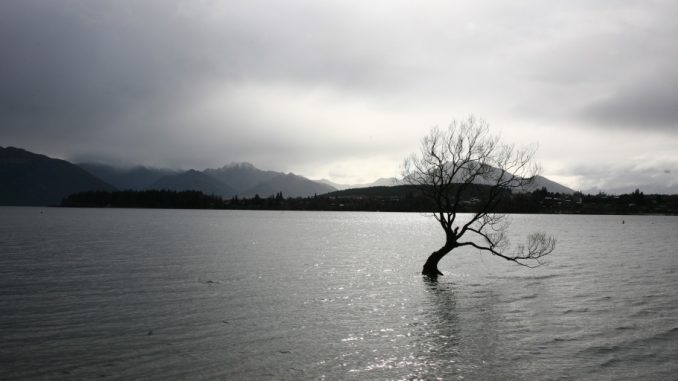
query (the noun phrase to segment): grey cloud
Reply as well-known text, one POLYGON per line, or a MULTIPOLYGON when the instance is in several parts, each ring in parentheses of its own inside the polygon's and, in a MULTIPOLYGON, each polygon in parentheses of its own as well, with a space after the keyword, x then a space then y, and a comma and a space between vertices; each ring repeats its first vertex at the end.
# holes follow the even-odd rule
POLYGON ((551 13, 544 25, 547 32, 533 43, 525 69, 521 74, 533 80, 533 87, 517 107, 520 112, 531 112, 552 121, 558 119, 605 129, 619 128, 640 130, 647 129, 675 129, 678 119, 676 110, 678 75, 674 67, 678 57, 678 42, 673 36, 678 35, 678 26, 675 22, 675 16, 678 12, 678 3, 654 1, 646 2, 627 1, 622 3, 608 2, 587 3, 582 7, 576 5, 565 7, 563 11, 551 13))
POLYGON ((296 107, 332 109, 336 104, 358 100, 365 105, 354 108, 371 114, 392 113, 389 121, 409 112, 415 117, 436 107, 457 110, 464 114, 500 110, 519 118, 543 118, 562 123, 589 123, 605 128, 622 125, 629 130, 651 127, 669 131, 676 126, 676 78, 671 63, 677 62, 675 4, 664 2, 569 2, 556 5, 535 0, 517 3, 488 1, 419 3, 410 1, 322 2, 307 0, 276 2, 254 0, 219 2, 178 0, 58 1, 6 0, 0 2, 0 141, 65 156, 120 158, 145 164, 205 167, 236 160, 292 165, 313 160, 336 160, 402 150, 408 137, 403 127, 365 127, 369 122, 336 122, 354 109, 338 107, 331 116, 289 115, 281 105, 286 99, 321 90, 331 93, 332 97, 296 107), (255 102, 247 86, 294 88, 266 99, 269 103, 255 102), (216 104, 206 113, 198 106, 203 103, 216 104))
POLYGON ((583 113, 584 117, 600 125, 631 128, 635 129, 644 128, 658 128, 673 132, 678 132, 678 73, 675 78, 668 78, 658 79, 648 83, 642 83, 635 86, 628 86, 606 98, 595 102, 584 109, 583 113))
POLYGON ((225 103, 220 119, 207 126, 200 120, 185 120, 183 114, 220 84, 231 90, 225 102, 238 97, 242 83, 277 81, 344 87, 373 86, 382 73, 379 44, 370 44, 368 19, 363 19, 355 31, 346 18, 357 14, 348 7, 339 17, 313 2, 284 5, 264 2, 231 2, 214 14, 189 2, 77 2, 54 3, 9 1, 0 4, 4 31, 0 45, 7 54, 0 86, 0 117, 4 125, 0 136, 33 142, 36 149, 62 153, 64 146, 70 145, 70 156, 112 156, 114 151, 129 160, 183 162, 189 165, 203 165, 193 152, 236 160, 250 156, 259 157, 283 156, 289 161, 301 161, 295 157, 352 155, 357 150, 375 150, 374 146, 357 147, 349 141, 319 141, 322 147, 308 143, 314 127, 308 126, 304 132, 284 120, 267 120, 258 116, 268 111, 246 106, 237 110, 225 103), (226 131, 220 136, 214 136, 214 129, 226 131))
POLYGON ((580 177, 579 189, 585 192, 594 193, 601 191, 614 194, 631 192, 637 188, 647 193, 678 193, 678 177, 665 167, 678 168, 678 161, 672 162, 660 162, 652 164, 644 162, 634 163, 621 163, 614 165, 599 163, 575 166, 569 169, 569 174, 580 177))

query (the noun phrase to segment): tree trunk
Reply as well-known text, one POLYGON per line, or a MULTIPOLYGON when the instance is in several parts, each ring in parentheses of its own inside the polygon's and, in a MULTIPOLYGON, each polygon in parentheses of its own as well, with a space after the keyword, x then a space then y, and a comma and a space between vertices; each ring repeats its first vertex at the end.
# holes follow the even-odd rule
POLYGON ((436 279, 440 275, 444 275, 438 269, 437 265, 440 260, 457 246, 446 243, 442 248, 437 251, 433 252, 428 258, 424 265, 422 270, 422 274, 430 278, 436 279))

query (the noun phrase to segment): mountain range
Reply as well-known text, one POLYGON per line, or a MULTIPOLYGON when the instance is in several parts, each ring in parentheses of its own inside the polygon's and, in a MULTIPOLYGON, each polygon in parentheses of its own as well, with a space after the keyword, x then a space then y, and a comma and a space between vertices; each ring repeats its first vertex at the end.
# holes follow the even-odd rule
POLYGON ((258 169, 250 163, 235 163, 216 169, 178 171, 140 167, 125 169, 116 168, 100 164, 83 163, 78 165, 88 170, 93 175, 103 179, 119 189, 143 190, 150 189, 162 189, 178 191, 191 190, 198 190, 204 193, 217 195, 223 197, 253 197, 257 195, 264 198, 282 191, 284 197, 304 197, 331 192, 337 189, 328 185, 310 180, 304 177, 290 173, 286 173, 258 169))
POLYGON ((218 169, 206 169, 204 173, 232 187, 239 196, 250 197, 257 195, 265 197, 281 192, 286 197, 304 197, 327 193, 336 190, 333 186, 310 180, 302 176, 296 175, 292 173, 286 173, 264 170, 260 170, 250 163, 242 162, 244 163, 234 163, 218 169))
POLYGON ((141 190, 145 189, 150 185, 164 177, 181 173, 175 170, 151 168, 143 166, 137 166, 129 168, 121 168, 99 163, 75 163, 80 167, 104 181, 115 186, 118 190, 141 190))
MULTIPOLYGON (((200 171, 193 169, 185 171, 144 167, 140 166, 125 168, 120 168, 98 163, 83 163, 73 164, 65 160, 55 159, 18 148, 10 147, 4 148, 0 147, 0 205, 56 205, 65 197, 73 193, 96 190, 108 191, 119 190, 138 190, 161 189, 178 191, 191 190, 198 190, 204 193, 225 197, 252 197, 256 195, 267 197, 282 192, 284 197, 305 197, 324 194, 338 190, 356 188, 398 185, 397 178, 381 178, 372 183, 362 184, 338 184, 325 179, 314 181, 299 175, 259 169, 249 163, 235 163, 215 169, 207 169, 200 171)), ((537 177, 536 181, 528 191, 545 187, 551 192, 564 193, 573 193, 573 190, 543 177, 537 177)))
MULTIPOLYGON (((402 183, 396 177, 391 177, 389 178, 380 178, 373 182, 360 184, 339 184, 326 179, 317 180, 331 186, 338 190, 353 189, 389 186, 402 185, 402 183)), ((576 192, 572 189, 542 176, 536 176, 534 180, 526 190, 529 192, 545 187, 549 192, 554 193, 572 194, 576 192)))
POLYGON ((196 190, 209 195, 216 195, 224 197, 229 197, 238 194, 232 187, 222 182, 211 176, 199 171, 191 169, 187 171, 175 174, 165 176, 153 182, 145 188, 150 189, 173 190, 178 191, 196 190))

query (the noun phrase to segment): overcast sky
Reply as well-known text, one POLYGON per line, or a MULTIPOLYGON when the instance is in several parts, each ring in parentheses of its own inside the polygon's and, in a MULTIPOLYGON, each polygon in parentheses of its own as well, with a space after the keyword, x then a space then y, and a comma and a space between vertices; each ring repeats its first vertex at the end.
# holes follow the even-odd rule
POLYGON ((1 0, 0 15, 0 146, 14 146, 71 160, 203 169, 238 161, 249 161, 259 167, 348 183, 364 182, 398 174, 402 159, 417 148, 420 138, 434 125, 442 126, 471 114, 484 118, 504 140, 517 144, 540 143, 537 157, 545 176, 576 189, 606 189, 647 184, 678 188, 678 2, 674 1, 370 1, 257 1, 162 0, 62 1, 1 0))

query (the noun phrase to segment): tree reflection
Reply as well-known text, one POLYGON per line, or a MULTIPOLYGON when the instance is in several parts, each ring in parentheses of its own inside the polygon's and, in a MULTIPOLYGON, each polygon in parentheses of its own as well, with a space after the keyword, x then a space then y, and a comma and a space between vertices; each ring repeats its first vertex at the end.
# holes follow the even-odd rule
POLYGON ((497 293, 482 286, 478 288, 427 280, 424 284, 426 297, 421 322, 417 329, 421 341, 419 347, 419 356, 427 365, 425 372, 419 375, 426 379, 440 377, 446 379, 460 377, 475 379, 512 378, 516 376, 515 371, 506 357, 513 344, 501 341, 506 338, 502 333, 501 313, 497 308, 500 299, 497 293))
POLYGON ((414 334, 418 338, 416 358, 421 366, 417 367, 416 378, 431 379, 438 377, 448 378, 463 374, 460 362, 463 349, 460 347, 461 327, 454 285, 425 278, 425 294, 420 319, 417 323, 414 334))

